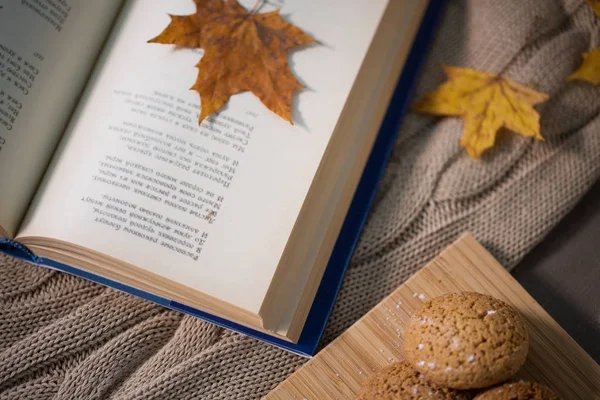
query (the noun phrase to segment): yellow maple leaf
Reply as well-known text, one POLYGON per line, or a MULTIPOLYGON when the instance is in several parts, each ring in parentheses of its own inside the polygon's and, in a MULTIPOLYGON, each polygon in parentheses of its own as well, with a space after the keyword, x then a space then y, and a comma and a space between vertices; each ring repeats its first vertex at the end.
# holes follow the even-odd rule
POLYGON ((434 115, 455 116, 461 116, 464 120, 464 133, 461 139, 460 143, 472 158, 477 158, 486 150, 494 145, 498 131, 502 128, 506 128, 527 137, 533 137, 543 140, 540 130, 539 115, 533 106, 548 100, 548 95, 539 92, 504 77, 467 68, 443 66, 449 79, 433 91, 426 94, 423 99, 411 108, 415 111, 434 115))
MULTIPOLYGON (((589 82, 595 85, 600 84, 600 48, 596 49, 582 54, 583 61, 577 71, 567 77, 566 81, 580 80, 589 82)), ((598 17, 600 18, 600 0, 585 0, 598 17)))
POLYGON ((600 0, 586 0, 586 1, 599 18, 600 18, 600 0))
POLYGON ((568 77, 566 81, 580 80, 584 80, 596 85, 600 84, 600 48, 582 54, 583 61, 579 69, 568 77))

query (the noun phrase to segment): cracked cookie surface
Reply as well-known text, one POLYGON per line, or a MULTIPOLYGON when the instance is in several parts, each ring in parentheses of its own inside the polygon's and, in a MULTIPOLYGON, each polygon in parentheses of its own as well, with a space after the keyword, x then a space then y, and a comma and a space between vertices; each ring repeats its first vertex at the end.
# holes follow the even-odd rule
POLYGON ((451 389, 440 387, 428 380, 425 376, 414 369, 408 361, 401 361, 383 368, 375 373, 365 382, 357 396, 357 400, 423 400, 427 399, 434 400, 468 400, 472 398, 469 394, 451 389))
POLYGON ((404 348, 408 358, 415 369, 424 374, 432 381, 439 385, 459 389, 472 389, 488 387, 504 381, 517 372, 524 363, 529 349, 529 338, 524 321, 518 312, 506 303, 490 296, 472 292, 450 294, 434 298, 425 303, 411 318, 404 337, 404 348))
POLYGON ((488 390, 478 395, 474 400, 559 400, 558 396, 550 389, 543 385, 532 382, 521 381, 517 382, 507 383, 488 390))

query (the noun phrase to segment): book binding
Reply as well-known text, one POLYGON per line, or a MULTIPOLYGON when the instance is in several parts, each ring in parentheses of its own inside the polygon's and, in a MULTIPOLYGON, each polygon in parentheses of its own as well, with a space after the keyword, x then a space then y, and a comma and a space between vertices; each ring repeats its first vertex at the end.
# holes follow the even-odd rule
POLYGON ((444 5, 445 0, 432 0, 424 16, 418 33, 415 39, 375 142, 327 266, 298 343, 292 343, 243 326, 185 305, 88 272, 80 269, 45 258, 36 256, 24 246, 17 242, 6 239, 0 239, 0 251, 33 264, 71 274, 123 292, 131 294, 171 309, 191 315, 230 330, 243 334, 301 356, 310 358, 316 353, 354 251, 373 202, 378 186, 389 159, 403 119, 406 113, 417 79, 444 5))

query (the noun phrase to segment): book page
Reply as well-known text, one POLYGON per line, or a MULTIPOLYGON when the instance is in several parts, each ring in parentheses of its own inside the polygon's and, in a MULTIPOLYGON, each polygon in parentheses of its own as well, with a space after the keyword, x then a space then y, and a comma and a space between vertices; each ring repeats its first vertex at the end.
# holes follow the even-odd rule
POLYGON ((14 235, 62 133, 96 57, 121 4, 120 0, 97 1, 89 0, 0 0, 0 224, 9 234, 14 235))
MULTIPOLYGON (((294 99, 293 125, 271 112, 251 92, 235 95, 221 112, 198 124, 199 96, 190 90, 199 72, 195 67, 202 56, 202 50, 176 49, 172 46, 145 43, 161 32, 170 20, 167 14, 183 15, 195 12, 193 1, 132 0, 127 2, 113 36, 59 151, 52 169, 20 235, 52 237, 99 251, 250 311, 258 312, 299 212, 386 6, 388 0, 286 0, 277 2, 285 18, 317 39, 320 43, 289 54, 292 72, 309 88, 296 92, 294 99)), ((248 0, 240 2, 250 10, 256 1, 248 0)), ((261 12, 274 8, 270 3, 261 12)))

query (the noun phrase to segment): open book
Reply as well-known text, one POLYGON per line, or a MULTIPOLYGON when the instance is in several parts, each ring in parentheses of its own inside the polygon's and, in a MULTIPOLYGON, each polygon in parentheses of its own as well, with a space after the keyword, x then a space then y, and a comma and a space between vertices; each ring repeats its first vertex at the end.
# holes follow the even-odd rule
MULTIPOLYGON (((435 14, 434 2, 421 0, 271 0, 262 7, 261 13, 280 7, 283 16, 321 43, 289 54, 293 74, 309 88, 296 92, 293 101, 293 125, 268 110, 253 93, 234 95, 223 110, 198 124, 199 95, 191 90, 203 52, 147 43, 170 23, 168 14, 187 15, 197 11, 193 0, 0 0, 0 233, 4 251, 20 255, 37 264, 66 271, 155 301, 303 354, 311 354, 318 342, 398 125, 435 14), (389 131, 379 130, 398 84, 396 106, 388 112, 389 131), (372 163, 370 175, 366 176, 367 161, 372 163), (376 152, 376 140, 384 134, 376 152)), ((250 10, 256 1, 244 0, 239 2, 250 10)))

